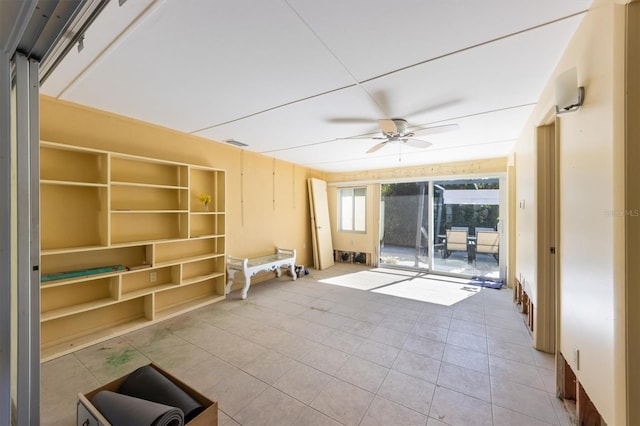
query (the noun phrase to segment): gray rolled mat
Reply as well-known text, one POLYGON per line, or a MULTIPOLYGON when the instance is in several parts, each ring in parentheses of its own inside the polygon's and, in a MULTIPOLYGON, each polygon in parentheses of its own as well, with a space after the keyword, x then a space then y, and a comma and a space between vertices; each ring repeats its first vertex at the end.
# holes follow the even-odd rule
POLYGON ((99 392, 90 399, 92 403, 113 426, 184 426, 184 419, 182 411, 178 408, 105 390, 99 392))
POLYGON ((120 386, 118 392, 123 394, 156 402, 158 403, 180 408, 184 414, 185 423, 187 423, 205 409, 202 405, 183 390, 151 366, 145 366, 139 368, 130 374, 120 386))

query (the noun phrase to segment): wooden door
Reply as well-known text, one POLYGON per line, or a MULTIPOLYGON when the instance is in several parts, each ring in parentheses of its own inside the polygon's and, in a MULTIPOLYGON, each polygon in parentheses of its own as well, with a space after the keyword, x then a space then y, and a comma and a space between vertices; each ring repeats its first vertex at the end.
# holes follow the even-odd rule
POLYGON ((334 265, 333 254, 333 249, 327 197, 326 182, 315 178, 309 178, 308 183, 312 229, 314 260, 314 268, 322 270, 334 265))

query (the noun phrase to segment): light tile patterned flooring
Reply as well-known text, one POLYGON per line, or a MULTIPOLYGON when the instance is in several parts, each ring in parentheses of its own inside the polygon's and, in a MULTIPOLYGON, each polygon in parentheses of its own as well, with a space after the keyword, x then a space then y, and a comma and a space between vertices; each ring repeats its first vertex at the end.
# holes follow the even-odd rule
POLYGON ((430 425, 569 425, 571 420, 554 394, 554 357, 534 350, 520 315, 511 302, 511 290, 482 289, 451 307, 319 282, 325 278, 367 270, 362 266, 339 264, 324 271, 312 270, 310 275, 293 282, 286 276, 251 287, 247 301, 239 300, 236 291, 227 300, 46 362, 42 366, 41 425, 75 425, 77 392, 86 392, 152 361, 219 402, 219 425, 303 425, 430 425))

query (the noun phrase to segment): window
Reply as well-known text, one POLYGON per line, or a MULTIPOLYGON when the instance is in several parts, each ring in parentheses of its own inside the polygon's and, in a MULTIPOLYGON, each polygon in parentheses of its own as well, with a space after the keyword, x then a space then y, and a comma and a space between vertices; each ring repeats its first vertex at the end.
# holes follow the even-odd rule
POLYGON ((340 219, 339 230, 350 232, 366 232, 366 188, 343 188, 339 190, 339 215, 340 219))

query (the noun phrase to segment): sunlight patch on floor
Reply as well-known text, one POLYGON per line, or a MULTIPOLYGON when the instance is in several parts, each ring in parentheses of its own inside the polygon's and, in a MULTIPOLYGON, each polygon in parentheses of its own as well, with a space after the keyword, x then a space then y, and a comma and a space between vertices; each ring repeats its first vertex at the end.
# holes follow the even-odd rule
POLYGON ((470 285, 468 278, 461 278, 438 276, 427 277, 422 272, 397 270, 392 268, 375 268, 318 280, 323 283, 394 296, 409 299, 450 306, 475 295, 482 291, 481 287, 470 285))
POLYGON ((407 276, 403 274, 390 273, 372 270, 367 270, 333 277, 320 280, 318 282, 346 287, 362 290, 369 290, 384 286, 386 286, 406 280, 411 279, 411 276, 407 276))
POLYGON ((482 288, 471 285, 433 279, 423 278, 416 278, 410 280, 401 282, 381 288, 373 290, 374 292, 399 297, 427 302, 441 305, 450 306, 475 295, 482 291, 482 288))
POLYGON ((395 275, 402 276, 416 277, 420 275, 425 275, 425 273, 420 271, 404 269, 384 267, 377 267, 369 270, 375 272, 395 275))

